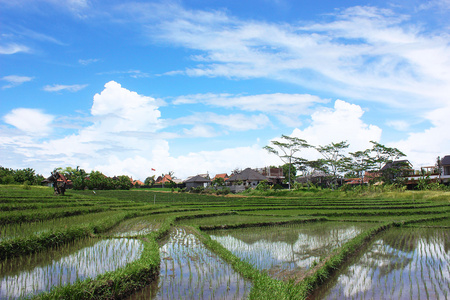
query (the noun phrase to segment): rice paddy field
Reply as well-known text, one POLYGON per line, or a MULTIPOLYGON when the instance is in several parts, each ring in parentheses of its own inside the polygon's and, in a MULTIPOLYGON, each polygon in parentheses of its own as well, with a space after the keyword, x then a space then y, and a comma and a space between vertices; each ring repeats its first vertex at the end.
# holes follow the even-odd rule
POLYGON ((337 191, 311 191, 284 192, 253 196, 233 195, 221 196, 149 191, 144 189, 125 191, 67 191, 65 196, 54 196, 52 188, 12 186, 0 186, 0 299, 450 299, 450 192, 415 191, 348 193, 337 191))

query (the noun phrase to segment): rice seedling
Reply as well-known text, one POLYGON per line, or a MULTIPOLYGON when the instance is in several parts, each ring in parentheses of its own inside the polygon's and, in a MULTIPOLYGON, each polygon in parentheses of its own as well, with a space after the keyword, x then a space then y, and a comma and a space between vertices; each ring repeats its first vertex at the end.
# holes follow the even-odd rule
POLYGON ((119 223, 119 224, 104 234, 107 236, 124 237, 141 236, 146 235, 156 230, 160 227, 166 216, 162 215, 155 215, 153 216, 146 216, 134 218, 129 219, 119 223))
POLYGON ((337 248, 361 232, 370 225, 359 223, 350 224, 338 223, 321 222, 309 224, 274 226, 217 231, 208 232, 212 238, 220 243, 238 257, 252 264, 259 270, 264 271, 275 278, 286 279, 307 271, 313 263, 327 256, 333 249, 337 248))
POLYGON ((324 299, 343 298, 356 298, 366 299, 379 298, 400 299, 406 297, 413 299, 445 299, 450 291, 450 255, 445 246, 446 239, 448 241, 449 232, 441 229, 422 229, 392 228, 373 242, 369 249, 358 257, 344 270, 337 275, 335 281, 313 296, 324 299))
POLYGON ((160 249, 161 259, 161 270, 158 288, 151 286, 146 288, 139 292, 134 294, 130 299, 200 299, 208 298, 217 299, 242 299, 247 297, 250 291, 251 285, 247 282, 244 288, 245 280, 228 265, 211 252, 206 249, 199 240, 191 233, 182 228, 175 228, 169 239, 160 249))
POLYGON ((1 263, 0 292, 1 298, 15 299, 48 291, 53 287, 69 284, 89 278, 94 278, 103 273, 113 271, 118 268, 122 267, 135 260, 139 259, 143 249, 142 245, 138 240, 130 239, 112 239, 108 240, 97 240, 93 244, 93 240, 81 241, 76 243, 70 247, 65 246, 49 251, 24 257, 10 259, 1 263), (53 254, 70 252, 70 254, 54 259, 53 254), (91 244, 87 247, 83 244, 91 244), (77 251, 71 251, 74 247, 77 251))

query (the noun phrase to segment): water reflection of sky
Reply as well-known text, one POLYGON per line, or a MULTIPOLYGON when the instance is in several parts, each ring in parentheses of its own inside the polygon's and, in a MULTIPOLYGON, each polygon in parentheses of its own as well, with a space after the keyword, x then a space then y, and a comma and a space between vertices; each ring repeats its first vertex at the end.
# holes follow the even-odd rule
POLYGON ((159 286, 150 286, 145 289, 134 294, 130 299, 243 299, 247 298, 251 288, 251 283, 245 280, 226 263, 214 254, 205 248, 198 238, 191 234, 180 228, 176 228, 165 245, 160 248, 161 258, 161 271, 160 275, 159 286))
POLYGON ((281 272, 283 270, 294 270, 300 268, 306 269, 310 267, 312 263, 327 255, 333 250, 357 235, 363 230, 359 227, 332 223, 307 225, 293 227, 273 226, 258 230, 253 232, 247 229, 241 231, 240 235, 244 235, 247 231, 252 237, 252 242, 247 242, 242 239, 237 238, 232 231, 223 231, 212 233, 211 238, 217 241, 229 250, 235 255, 253 264, 260 270, 267 270, 271 273, 281 272), (295 235, 295 238, 288 241, 281 241, 283 234, 277 235, 272 239, 267 235, 274 231, 277 232, 278 227, 283 231, 288 230, 290 236, 295 235))
MULTIPOLYGON (((82 249, 73 254, 63 257, 44 266, 40 266, 21 272, 17 275, 0 276, 0 299, 11 298, 19 298, 29 294, 35 294, 46 291, 50 291, 51 287, 73 283, 78 279, 94 278, 100 274, 120 268, 133 261, 139 259, 143 249, 143 245, 140 241, 132 239, 111 239, 100 241, 93 246, 82 249)), ((10 263, 14 264, 13 258, 10 263)))
POLYGON ((450 299, 450 252, 445 250, 444 244, 450 236, 450 230, 435 229, 426 231, 418 229, 394 229, 373 243, 370 249, 363 254, 359 259, 345 270, 320 293, 318 298, 325 299, 440 299, 450 299))

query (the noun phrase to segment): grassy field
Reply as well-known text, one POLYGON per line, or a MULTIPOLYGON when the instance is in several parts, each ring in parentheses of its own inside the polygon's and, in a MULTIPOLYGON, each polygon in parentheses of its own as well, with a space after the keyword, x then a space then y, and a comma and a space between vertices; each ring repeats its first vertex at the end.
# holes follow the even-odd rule
POLYGON ((284 191, 238 195, 216 196, 141 189, 126 191, 67 191, 65 196, 54 196, 51 188, 22 186, 0 186, 0 299, 31 297, 46 299, 64 298, 73 299, 106 299, 199 298, 304 299, 308 297, 325 298, 364 298, 363 286, 349 275, 355 269, 372 275, 370 284, 377 291, 384 288, 382 296, 394 297, 405 294, 410 286, 420 287, 414 294, 427 299, 450 297, 450 280, 448 259, 450 228, 450 192, 394 191, 377 191, 345 192, 324 190, 320 191, 284 191), (431 253, 426 264, 436 264, 440 271, 431 274, 431 268, 422 268, 424 273, 410 273, 413 279, 402 278, 400 268, 419 268, 423 264, 416 256, 431 253), (372 261, 379 262, 380 250, 389 258, 389 270, 379 270, 372 261), (39 274, 46 274, 47 282, 33 281, 39 274), (392 278, 396 283, 383 284, 392 278), (101 267, 108 261, 108 268, 101 267))

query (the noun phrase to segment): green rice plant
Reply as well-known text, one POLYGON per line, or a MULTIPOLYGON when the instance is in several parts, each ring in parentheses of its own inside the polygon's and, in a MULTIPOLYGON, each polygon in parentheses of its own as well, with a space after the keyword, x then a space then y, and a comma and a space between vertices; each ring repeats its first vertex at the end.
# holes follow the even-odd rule
POLYGON ((379 235, 367 248, 362 254, 352 259, 347 268, 337 273, 334 286, 323 289, 321 293, 314 294, 315 297, 326 299, 339 298, 361 298, 363 292, 369 294, 371 298, 415 298, 436 299, 445 298, 450 290, 450 281, 448 275, 439 273, 439 266, 449 267, 450 258, 445 248, 445 244, 448 239, 448 234, 444 229, 426 228, 422 229, 399 227, 394 227, 379 235), (361 284, 361 278, 366 278, 371 282, 368 286, 361 284), (350 285, 356 286, 353 290, 346 289, 350 285), (339 291, 345 289, 345 294, 339 291))
POLYGON ((17 223, 34 222, 38 221, 51 219, 84 214, 99 212, 107 210, 107 207, 103 207, 93 206, 95 207, 77 208, 64 208, 50 209, 34 211, 29 211, 23 212, 19 211, 3 212, 0 215, 0 225, 17 223))
POLYGON ((101 274, 120 268, 137 259, 141 256, 143 246, 140 241, 132 239, 122 239, 96 240, 93 242, 92 240, 78 242, 75 249, 66 246, 58 247, 52 251, 46 251, 31 256, 12 259, 8 262, 15 266, 9 269, 5 268, 5 262, 2 263, 2 272, 1 281, 9 283, 0 287, 2 297, 22 297, 28 294, 35 294, 48 291, 53 287, 69 284, 89 278, 94 278, 101 274))
POLYGON ((1 242, 7 239, 19 238, 20 237, 25 237, 51 231, 57 228, 66 228, 73 225, 78 225, 89 224, 96 220, 103 220, 110 217, 118 214, 118 212, 110 211, 94 213, 53 219, 47 220, 43 220, 36 222, 26 223, 12 224, 8 224, 0 226, 0 242, 1 242))
POLYGON ((324 258, 335 249, 339 247, 344 243, 359 234, 367 227, 373 227, 373 224, 353 223, 314 222, 312 223, 292 223, 285 225, 278 225, 240 229, 208 231, 212 239, 216 240, 238 257, 250 263, 259 270, 266 272, 272 277, 285 280, 303 274, 315 263, 324 258))
POLYGON ((6 240, 0 242, 0 260, 8 258, 27 254, 40 251, 82 238, 90 235, 107 231, 122 221, 129 218, 135 217, 139 214, 136 212, 126 212, 122 213, 117 213, 113 215, 106 215, 102 218, 92 220, 88 223, 77 225, 67 226, 63 228, 59 228, 33 235, 6 240))
POLYGON ((159 247, 155 239, 141 239, 142 244, 144 245, 142 253, 139 259, 130 263, 123 267, 117 270, 105 273, 94 278, 89 278, 83 281, 78 281, 73 284, 55 288, 49 293, 38 294, 35 298, 40 299, 119 299, 124 297, 137 289, 141 288, 155 280, 159 273, 159 247))

